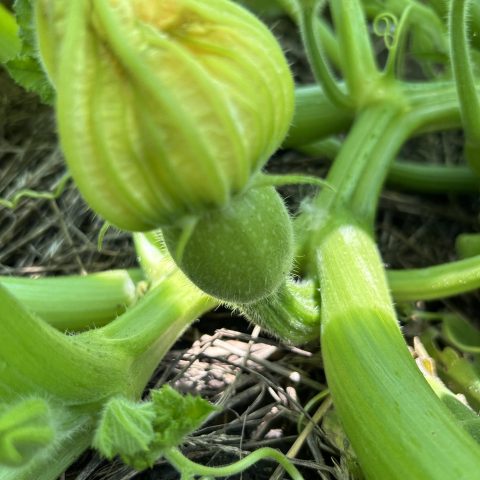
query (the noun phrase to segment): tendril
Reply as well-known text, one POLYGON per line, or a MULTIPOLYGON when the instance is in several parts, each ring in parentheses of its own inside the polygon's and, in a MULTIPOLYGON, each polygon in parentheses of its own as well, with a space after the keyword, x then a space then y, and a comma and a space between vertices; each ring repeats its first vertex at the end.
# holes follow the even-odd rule
POLYGON ((384 70, 385 75, 392 78, 400 78, 400 69, 404 62, 405 52, 405 47, 407 35, 410 24, 410 16, 413 9, 413 5, 408 5, 403 11, 399 21, 396 16, 388 12, 381 13, 374 19, 373 26, 373 30, 375 34, 383 38, 385 45, 389 52, 386 64, 384 70))
POLYGON ((391 50, 395 45, 396 34, 398 21, 396 16, 388 12, 383 12, 375 17, 373 24, 373 30, 375 34, 380 37, 383 37, 384 43, 387 49, 391 50))
POLYGON ((33 199, 43 199, 54 200, 60 197, 64 191, 67 183, 70 178, 70 174, 66 172, 59 180, 52 191, 38 191, 27 189, 23 189, 18 191, 9 199, 4 199, 0 198, 0 205, 10 209, 15 209, 22 199, 26 198, 33 199))

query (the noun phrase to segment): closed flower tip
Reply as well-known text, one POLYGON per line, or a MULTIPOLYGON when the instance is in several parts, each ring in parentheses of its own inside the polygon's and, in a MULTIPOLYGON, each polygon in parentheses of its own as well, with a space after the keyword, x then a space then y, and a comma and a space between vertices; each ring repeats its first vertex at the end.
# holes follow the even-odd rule
POLYGON ((111 223, 126 230, 143 231, 176 224, 183 217, 227 205, 232 197, 245 189, 250 179, 265 163, 282 142, 288 130, 293 113, 293 80, 280 47, 267 27, 245 9, 227 0, 162 0, 154 2, 143 0, 75 0, 56 2, 38 0, 36 13, 40 54, 57 90, 57 110, 60 139, 69 168, 81 192, 91 207, 111 223))

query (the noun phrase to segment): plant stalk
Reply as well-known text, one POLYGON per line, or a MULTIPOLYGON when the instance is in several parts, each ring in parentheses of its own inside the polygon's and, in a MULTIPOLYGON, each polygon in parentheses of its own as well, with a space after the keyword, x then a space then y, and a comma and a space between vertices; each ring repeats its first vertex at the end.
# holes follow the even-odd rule
POLYGON ((103 326, 123 313, 136 299, 135 285, 128 271, 124 270, 115 270, 86 275, 34 278, 0 276, 0 283, 19 300, 22 305, 59 330, 77 331, 89 328, 103 326))
POLYGON ((475 480, 480 470, 480 447, 459 424, 429 386, 418 369, 404 341, 395 316, 383 271, 383 265, 372 238, 354 224, 340 224, 328 232, 318 249, 317 263, 322 293, 322 328, 321 333, 322 351, 328 383, 335 405, 364 473, 369 480, 423 480, 427 479, 444 480, 458 479, 475 480))

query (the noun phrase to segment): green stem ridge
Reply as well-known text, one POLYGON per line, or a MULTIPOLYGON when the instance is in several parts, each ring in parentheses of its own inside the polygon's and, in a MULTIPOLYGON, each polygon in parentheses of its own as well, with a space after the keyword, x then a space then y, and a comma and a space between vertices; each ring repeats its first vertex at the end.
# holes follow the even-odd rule
POLYGON ((47 277, 35 279, 20 277, 14 277, 0 276, 0 283, 18 299, 21 304, 59 330, 80 330, 104 325, 123 313, 136 299, 135 285, 129 273, 125 270, 115 270, 81 276, 72 276, 47 277))
POLYGON ((216 302, 185 281, 184 275, 177 271, 153 288, 128 311, 104 327, 71 336, 64 335, 43 321, 27 312, 4 287, 0 286, 1 309, 0 334, 5 343, 0 352, 0 364, 4 366, 0 380, 0 392, 5 392, 6 397, 33 392, 42 392, 61 398, 65 404, 95 403, 121 391, 130 396, 138 396, 158 362, 186 327, 202 313, 216 305, 216 302), (63 375, 65 371, 69 372, 68 376, 63 375))
POLYGON ((464 293, 480 288, 480 256, 477 256, 445 264, 419 269, 392 270, 387 272, 388 280, 391 289, 396 300, 401 301, 428 300, 439 299, 464 293))
POLYGON ((333 134, 345 131, 351 125, 354 115, 353 109, 341 108, 333 104, 328 98, 322 88, 315 85, 308 85, 310 86, 297 87, 295 91, 295 113, 293 121, 287 137, 283 145, 286 148, 293 147, 306 144, 321 138, 327 137, 333 134))
POLYGON ((322 350, 329 387, 346 432, 356 453, 362 469, 369 480, 402 480, 406 478, 414 480, 450 480, 454 478, 474 480, 480 470, 480 447, 457 423, 454 417, 436 396, 419 371, 403 339, 392 308, 381 260, 371 237, 354 225, 341 225, 332 229, 319 247, 317 260, 322 292, 322 350), (455 452, 455 455, 444 455, 446 451, 455 452))
POLYGON ((341 108, 347 108, 352 106, 352 100, 339 86, 327 62, 322 50, 317 19, 318 11, 322 9, 326 0, 318 0, 309 8, 303 6, 300 1, 298 9, 299 26, 303 41, 311 68, 318 82, 324 89, 328 99, 332 102, 332 104, 341 108))
MULTIPOLYGON (((477 193, 480 189, 480 182, 473 171, 467 166, 455 166, 439 164, 428 164, 399 159, 391 164, 386 181, 387 185, 404 190, 429 194, 448 193, 477 193)), ((333 160, 340 150, 342 144, 340 140, 332 137, 314 143, 294 148, 297 150, 312 157, 333 160)))
POLYGON ((375 104, 358 113, 358 117, 340 150, 328 174, 326 181, 332 188, 323 189, 296 220, 297 242, 300 253, 305 247, 309 252, 306 257, 311 258, 319 243, 324 229, 331 219, 348 208, 351 214, 356 215, 357 221, 362 222, 371 229, 380 192, 392 161, 399 148, 408 135, 409 131, 401 110, 396 104, 382 103, 375 104))
POLYGON ((375 91, 380 77, 369 35, 363 8, 359 0, 337 0, 329 2, 333 19, 339 47, 341 54, 342 70, 348 90, 350 98, 354 100, 359 107, 368 103, 370 95, 377 95, 375 91))
POLYGON ((272 334, 277 336, 287 343, 302 344, 317 338, 319 334, 320 316, 315 299, 315 288, 311 282, 296 282, 290 279, 273 294, 266 298, 250 304, 233 306, 250 320, 263 328, 272 334))
POLYGON ((480 118, 480 100, 477 93, 474 71, 474 67, 470 58, 467 34, 468 10, 469 0, 451 0, 449 16, 451 58, 453 73, 457 90, 462 118, 463 124, 465 131, 465 152, 467 159, 474 170, 480 174, 480 123, 478 119, 480 118))
MULTIPOLYGON (((359 113, 358 117, 333 164, 328 174, 327 181, 332 187, 334 191, 323 190, 318 197, 316 204, 325 208, 332 208, 336 205, 342 207, 352 201, 360 181, 363 177, 367 168, 371 169, 372 162, 380 163, 384 161, 382 157, 372 153, 377 147, 386 130, 390 130, 392 122, 398 122, 398 112, 389 104, 380 104, 368 108, 359 113)), ((376 175, 376 170, 371 170, 372 175, 376 175)), ((380 185, 384 181, 379 180, 380 185)))
MULTIPOLYGON (((439 81, 426 83, 397 83, 396 101, 403 102, 403 110, 408 120, 410 130, 412 134, 419 134, 462 127, 457 91, 453 81, 439 81)), ((345 132, 352 123, 355 117, 355 112, 351 109, 341 109, 332 105, 321 88, 313 84, 296 88, 296 111, 289 134, 284 144, 285 147, 294 148, 337 134, 345 132)), ((476 83, 477 92, 480 92, 480 84, 476 83)), ((392 97, 387 101, 392 101, 392 97)))

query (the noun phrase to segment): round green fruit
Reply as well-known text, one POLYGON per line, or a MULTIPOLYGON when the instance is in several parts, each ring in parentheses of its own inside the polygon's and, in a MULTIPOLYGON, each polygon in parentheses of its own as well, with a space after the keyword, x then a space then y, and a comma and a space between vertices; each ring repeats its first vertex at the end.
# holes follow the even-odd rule
POLYGON ((284 203, 273 187, 263 187, 249 190, 235 198, 225 208, 208 211, 197 221, 192 231, 185 241, 182 229, 177 227, 165 228, 163 232, 166 246, 177 264, 191 281, 205 292, 224 301, 235 303, 249 303, 260 299, 272 293, 278 288, 290 271, 293 260, 293 232, 292 223, 284 203))

